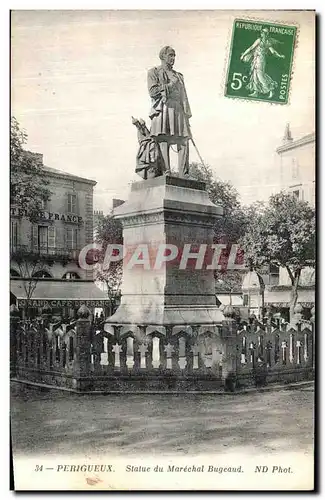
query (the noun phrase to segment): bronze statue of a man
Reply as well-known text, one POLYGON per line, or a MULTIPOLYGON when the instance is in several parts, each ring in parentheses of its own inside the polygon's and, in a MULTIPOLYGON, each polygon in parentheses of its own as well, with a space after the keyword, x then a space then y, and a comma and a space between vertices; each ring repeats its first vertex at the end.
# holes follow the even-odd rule
POLYGON ((169 150, 171 145, 176 145, 178 152, 178 167, 180 175, 185 176, 189 174, 189 140, 191 136, 189 121, 191 114, 190 107, 186 92, 183 75, 173 69, 175 58, 175 51, 171 46, 166 46, 161 49, 159 55, 162 65, 151 68, 148 72, 148 88, 152 103, 152 107, 150 111, 151 125, 150 134, 158 143, 163 160, 165 173, 170 173, 170 165, 169 150))

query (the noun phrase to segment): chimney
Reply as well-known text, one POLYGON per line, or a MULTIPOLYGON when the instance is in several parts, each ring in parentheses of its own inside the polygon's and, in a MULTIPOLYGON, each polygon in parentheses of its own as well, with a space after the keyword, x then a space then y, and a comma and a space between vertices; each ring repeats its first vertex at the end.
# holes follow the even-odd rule
POLYGON ((284 134, 282 141, 285 145, 286 144, 293 141, 293 140, 290 128, 290 124, 288 123, 287 122, 284 134))

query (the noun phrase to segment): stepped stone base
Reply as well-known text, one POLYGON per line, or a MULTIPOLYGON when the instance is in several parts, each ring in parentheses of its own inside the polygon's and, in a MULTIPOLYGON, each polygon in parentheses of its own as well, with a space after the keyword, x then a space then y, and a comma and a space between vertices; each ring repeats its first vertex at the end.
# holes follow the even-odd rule
POLYGON ((215 282, 212 269, 208 269, 205 262, 201 269, 195 269, 196 259, 191 259, 185 269, 180 269, 180 260, 185 244, 191 245, 190 251, 196 254, 203 245, 213 245, 213 228, 216 218, 222 217, 222 209, 211 202, 205 189, 205 183, 194 180, 168 176, 164 176, 149 180, 132 183, 129 199, 114 210, 114 216, 122 221, 123 227, 124 249, 133 252, 141 246, 149 254, 150 266, 138 265, 128 267, 129 260, 125 258, 124 262, 121 303, 114 315, 107 319, 107 324, 172 325, 193 325, 220 324, 225 318, 216 305, 215 282), (155 265, 158 250, 161 245, 176 245, 180 252, 175 261, 164 263, 159 269, 155 265))

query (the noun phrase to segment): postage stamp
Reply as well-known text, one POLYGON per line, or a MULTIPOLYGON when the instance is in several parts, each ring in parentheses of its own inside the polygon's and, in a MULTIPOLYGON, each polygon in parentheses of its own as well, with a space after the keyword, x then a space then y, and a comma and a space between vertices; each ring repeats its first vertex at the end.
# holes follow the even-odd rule
POLYGON ((297 27, 260 21, 252 21, 237 19, 234 22, 231 42, 225 91, 225 97, 264 101, 282 104, 288 104, 294 50, 297 32, 297 27))

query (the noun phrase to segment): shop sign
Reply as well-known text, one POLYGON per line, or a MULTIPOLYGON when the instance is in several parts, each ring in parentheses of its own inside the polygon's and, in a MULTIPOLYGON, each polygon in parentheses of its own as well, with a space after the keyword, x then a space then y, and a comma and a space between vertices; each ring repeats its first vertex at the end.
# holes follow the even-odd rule
MULTIPOLYGON (((83 217, 72 214, 67 214, 55 212, 42 211, 40 216, 42 220, 55 221, 61 221, 70 223, 81 224, 83 221, 83 217)), ((26 210, 16 207, 11 207, 10 212, 12 216, 18 216, 20 217, 27 216, 26 210)))
MULTIPOLYGON (((107 301, 103 300, 72 300, 66 299, 54 300, 36 299, 32 299, 28 302, 30 307, 41 307, 48 306, 51 308, 70 307, 72 308, 83 304, 89 307, 104 307, 107 301)), ((18 307, 22 308, 27 304, 27 299, 18 299, 18 307)))

